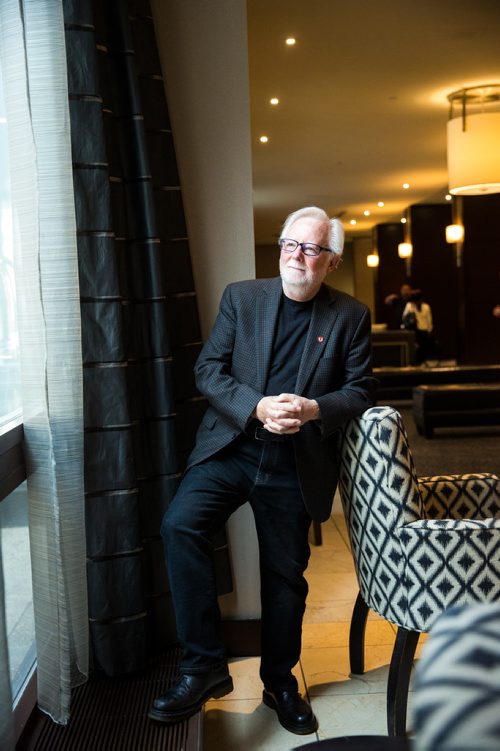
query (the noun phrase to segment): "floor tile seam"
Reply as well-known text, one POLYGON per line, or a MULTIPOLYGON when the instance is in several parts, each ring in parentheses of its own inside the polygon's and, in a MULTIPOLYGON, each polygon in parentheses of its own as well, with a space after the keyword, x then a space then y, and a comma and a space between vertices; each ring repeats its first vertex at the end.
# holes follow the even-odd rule
POLYGON ((353 566, 351 565, 351 561, 341 561, 337 558, 325 558, 323 559, 318 558, 310 563, 307 573, 310 577, 324 572, 329 574, 336 573, 344 575, 349 574, 353 574, 355 577, 355 572, 353 566), (316 571, 316 568, 321 570, 316 571), (325 571, 325 568, 330 569, 325 571))
POLYGON ((352 619, 348 618, 341 618, 334 620, 330 619, 329 621, 321 625, 331 625, 335 626, 337 624, 344 624, 349 625, 352 619))
MULTIPOLYGON (((308 681, 305 669, 300 660, 300 666, 307 697, 317 695, 314 691, 315 684, 308 685, 308 681)), ((353 691, 351 695, 364 694, 384 694, 386 691, 386 685, 384 680, 384 685, 380 686, 380 690, 369 690, 365 691, 359 690, 353 691)), ((370 682, 365 680, 358 676, 354 679, 349 677, 350 673, 343 682, 355 680, 359 682, 357 685, 365 686, 371 686, 370 682)), ((350 695, 343 692, 335 691, 331 694, 326 695, 340 695, 338 696, 350 695)), ((338 681, 332 681, 332 688, 337 683, 341 683, 338 681)))
POLYGON ((346 550, 351 554, 351 550, 349 542, 348 534, 347 530, 345 530, 338 528, 338 533, 340 537, 341 538, 346 550))
POLYGON ((352 576, 357 580, 355 571, 353 566, 345 564, 345 562, 341 565, 339 561, 331 560, 326 561, 315 561, 311 564, 309 564, 308 573, 311 575, 322 575, 320 574, 331 575, 333 572, 343 576, 352 576), (334 568, 338 565, 338 571, 314 571, 315 566, 323 568, 324 564, 329 564, 334 568))
MULTIPOLYGON (((303 652, 310 650, 314 651, 315 650, 336 649, 349 650, 349 644, 347 643, 345 644, 341 644, 327 645, 323 644, 317 645, 309 645, 303 646, 302 651, 303 652)), ((374 643, 369 643, 365 642, 365 648, 389 647, 392 648, 394 643, 391 641, 378 641, 374 643)))
POLYGON ((262 698, 262 694, 259 694, 259 696, 237 697, 231 697, 229 694, 228 696, 216 699, 209 699, 204 706, 209 707, 215 704, 239 704, 247 702, 255 702, 258 704, 263 704, 262 698))
POLYGON ((374 688, 371 690, 363 690, 359 689, 351 691, 350 692, 337 690, 327 691, 323 690, 319 692, 315 689, 315 685, 311 685, 309 696, 319 698, 328 696, 337 698, 365 696, 373 696, 386 695, 387 688, 385 684, 379 688, 374 688))

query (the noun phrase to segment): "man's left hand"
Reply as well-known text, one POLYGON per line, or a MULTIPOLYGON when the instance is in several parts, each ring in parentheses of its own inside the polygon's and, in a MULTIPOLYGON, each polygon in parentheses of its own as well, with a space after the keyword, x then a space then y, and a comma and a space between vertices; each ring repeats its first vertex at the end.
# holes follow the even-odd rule
POLYGON ((266 429, 273 433, 285 434, 294 433, 306 423, 312 420, 317 420, 321 418, 319 407, 315 400, 293 394, 280 394, 280 400, 285 400, 289 403, 293 410, 292 414, 288 413, 286 417, 280 418, 275 418, 267 417, 263 424, 266 429), (289 418, 292 417, 297 421, 293 429, 289 428, 289 418))

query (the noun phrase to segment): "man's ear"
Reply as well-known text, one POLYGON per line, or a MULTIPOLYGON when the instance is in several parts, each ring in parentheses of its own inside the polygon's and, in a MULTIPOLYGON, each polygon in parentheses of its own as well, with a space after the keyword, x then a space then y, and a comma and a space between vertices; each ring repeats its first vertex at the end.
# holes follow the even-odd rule
POLYGON ((332 272, 338 268, 341 262, 341 258, 340 256, 336 254, 332 254, 329 265, 328 269, 328 273, 332 272))

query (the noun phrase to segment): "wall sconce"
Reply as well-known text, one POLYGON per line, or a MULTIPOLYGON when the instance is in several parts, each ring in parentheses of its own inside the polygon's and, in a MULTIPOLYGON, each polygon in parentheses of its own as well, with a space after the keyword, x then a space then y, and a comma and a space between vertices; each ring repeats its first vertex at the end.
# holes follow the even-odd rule
POLYGON ((480 195, 500 192, 500 84, 487 84, 462 89, 449 94, 447 98, 450 103, 449 119, 447 125, 447 145, 449 192, 456 195, 480 195))
POLYGON ((447 226, 445 230, 446 234, 446 241, 449 243, 453 243, 462 242, 464 238, 464 227, 459 224, 452 224, 447 226))
POLYGON ((400 258, 406 259, 411 257, 413 252, 413 247, 411 243, 408 242, 398 243, 398 254, 400 258))
POLYGON ((373 268, 377 268, 379 265, 379 258, 378 253, 372 253, 367 256, 366 261, 368 267, 373 268))
POLYGON ((463 207, 463 198, 460 196, 455 196, 453 200, 452 209, 452 220, 453 224, 446 226, 445 233, 446 237, 446 241, 454 246, 455 258, 457 268, 461 267, 463 262, 464 242, 463 207))

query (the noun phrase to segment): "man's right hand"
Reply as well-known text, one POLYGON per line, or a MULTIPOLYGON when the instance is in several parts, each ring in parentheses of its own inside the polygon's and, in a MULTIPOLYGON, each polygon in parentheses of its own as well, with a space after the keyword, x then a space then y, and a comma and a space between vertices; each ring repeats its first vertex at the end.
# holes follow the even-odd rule
POLYGON ((296 395, 283 393, 277 396, 273 396, 263 397, 257 405, 255 412, 257 419, 263 423, 263 427, 270 432, 280 434, 290 434, 297 433, 302 425, 307 421, 315 418, 317 410, 317 403, 296 395), (305 409, 309 405, 311 405, 309 410, 305 409))
POLYGON ((255 412, 257 419, 262 422, 264 427, 271 432, 280 434, 295 433, 300 429, 301 421, 299 416, 300 408, 293 394, 279 394, 281 395, 263 397, 257 405, 255 412))

